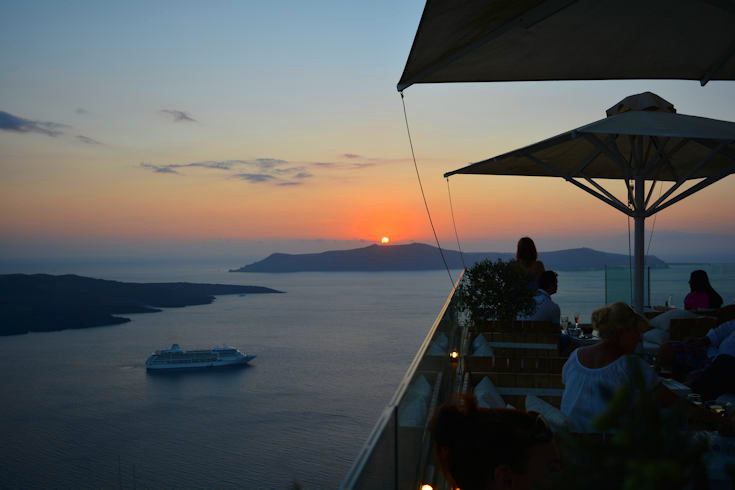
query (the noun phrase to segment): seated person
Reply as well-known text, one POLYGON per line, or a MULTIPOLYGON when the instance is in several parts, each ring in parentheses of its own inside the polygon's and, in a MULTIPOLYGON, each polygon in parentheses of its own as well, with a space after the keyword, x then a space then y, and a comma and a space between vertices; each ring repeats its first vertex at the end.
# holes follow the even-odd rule
POLYGON ((523 237, 518 241, 515 259, 521 269, 522 274, 528 287, 534 290, 539 287, 539 279, 545 268, 543 262, 539 261, 537 250, 533 241, 530 237, 523 237))
POLYGON ((558 287, 558 274, 550 270, 542 273, 539 279, 539 287, 534 298, 536 305, 536 310, 532 315, 519 317, 519 320, 532 321, 539 321, 550 322, 556 325, 560 325, 560 307, 551 299, 551 295, 556 294, 558 287))
POLYGON ((700 394, 704 400, 712 400, 725 393, 735 393, 735 334, 735 319, 708 331, 706 336, 699 339, 691 339, 690 343, 707 349, 707 362, 703 369, 693 372, 690 383, 693 392, 700 394))
MULTIPOLYGON (((731 335, 735 329, 735 321, 730 320, 707 332, 706 336, 699 338, 689 338, 684 341, 672 341, 664 343, 658 352, 656 369, 660 372, 667 371, 671 372, 674 378, 687 384, 691 384, 693 377, 706 369, 722 354, 731 357, 735 356, 735 335, 731 335)), ((727 363, 729 359, 721 359, 718 364, 727 363)))
POLYGON ((465 490, 512 489, 530 489, 541 483, 549 481, 550 473, 559 470, 560 454, 553 439, 553 434, 544 420, 536 413, 510 409, 488 409, 478 408, 476 399, 473 395, 456 396, 440 408, 432 423, 436 454, 448 483, 454 488, 465 490))
MULTIPOLYGON (((565 386, 562 398, 561 411, 574 421, 583 431, 593 432, 592 423, 595 417, 607 410, 607 401, 602 397, 599 387, 604 385, 612 389, 629 382, 631 378, 629 359, 638 364, 647 386, 648 390, 654 390, 662 407, 668 407, 680 401, 679 397, 666 388, 652 368, 640 358, 632 355, 641 339, 641 333, 649 328, 648 321, 625 303, 617 302, 594 311, 592 315, 592 324, 598 331, 602 341, 597 344, 577 349, 570 355, 562 370, 562 381, 565 386)), ((724 420, 690 403, 687 408, 690 416, 704 422, 721 424, 724 420)))
POLYGON ((685 309, 695 311, 702 309, 715 309, 720 308, 723 302, 722 297, 714 290, 709 281, 707 273, 703 270, 694 270, 690 276, 689 283, 691 292, 685 298, 684 303, 685 309))

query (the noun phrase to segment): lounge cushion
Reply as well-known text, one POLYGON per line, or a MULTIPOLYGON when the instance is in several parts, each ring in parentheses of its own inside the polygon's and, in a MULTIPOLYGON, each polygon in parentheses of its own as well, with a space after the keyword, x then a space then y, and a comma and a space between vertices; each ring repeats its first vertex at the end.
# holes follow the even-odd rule
POLYGON ((478 406, 482 408, 502 408, 506 407, 506 403, 498 392, 491 380, 486 375, 475 388, 474 393, 478 401, 478 406))
POLYGON ((575 432, 579 431, 576 423, 565 414, 555 407, 547 402, 533 395, 527 395, 525 403, 526 411, 535 411, 542 415, 554 432, 562 431, 575 432))
POLYGON ((696 318, 697 315, 689 311, 683 309, 675 308, 661 314, 651 319, 649 323, 652 328, 662 330, 668 332, 670 325, 670 321, 673 319, 685 318, 683 319, 696 318))

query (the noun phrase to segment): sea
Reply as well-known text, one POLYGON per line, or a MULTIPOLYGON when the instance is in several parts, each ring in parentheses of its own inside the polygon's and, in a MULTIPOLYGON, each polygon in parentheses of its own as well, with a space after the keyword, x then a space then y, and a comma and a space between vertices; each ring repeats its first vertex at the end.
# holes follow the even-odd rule
MULTIPOLYGON (((0 488, 251 488, 256 489, 337 488, 403 376, 447 297, 460 271, 307 273, 272 274, 227 272, 245 263, 213 260, 109 261, 0 261, 0 273, 72 273, 90 277, 133 282, 198 282, 265 286, 286 292, 280 294, 218 296, 212 304, 168 309, 158 313, 123 315, 133 321, 114 326, 0 337, 0 488), (228 344, 258 357, 243 369, 149 376, 143 364, 151 352, 175 343, 186 349, 228 344)), ((727 304, 735 302, 735 264, 679 264, 651 273, 652 303, 682 305, 690 270, 706 268, 713 284, 727 304)), ((604 271, 559 271, 559 291, 554 297, 567 317, 579 313, 582 323, 605 301, 604 271)))

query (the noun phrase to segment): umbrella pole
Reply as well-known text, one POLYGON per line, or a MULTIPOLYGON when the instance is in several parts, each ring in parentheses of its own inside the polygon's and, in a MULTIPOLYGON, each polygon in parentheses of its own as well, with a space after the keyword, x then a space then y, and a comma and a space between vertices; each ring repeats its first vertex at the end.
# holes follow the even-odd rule
POLYGON ((644 292, 644 268, 645 264, 644 249, 645 221, 645 180, 643 176, 636 176, 635 181, 635 201, 634 224, 635 224, 634 233, 634 308, 636 312, 643 314, 644 292))

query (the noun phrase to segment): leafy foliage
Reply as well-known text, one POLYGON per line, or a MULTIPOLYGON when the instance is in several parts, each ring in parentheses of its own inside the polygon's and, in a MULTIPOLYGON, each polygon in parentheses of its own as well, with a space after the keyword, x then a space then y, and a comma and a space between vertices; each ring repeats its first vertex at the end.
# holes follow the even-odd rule
POLYGON ((607 433, 607 438, 597 437, 581 438, 563 434, 564 458, 567 464, 561 478, 563 484, 558 488, 608 490, 636 490, 641 489, 660 490, 691 489, 696 490, 708 488, 706 472, 703 456, 707 449, 706 439, 694 437, 694 432, 686 430, 686 417, 683 406, 662 410, 654 393, 648 390, 638 363, 628 359, 629 367, 632 374, 631 382, 614 390, 602 387, 602 394, 609 404, 609 410, 599 416, 594 422, 595 428, 607 433))
POLYGON ((535 310, 536 305, 533 298, 536 291, 527 287, 520 268, 516 262, 506 262, 500 259, 495 262, 485 259, 467 270, 458 289, 461 308, 469 314, 473 324, 478 325, 485 321, 493 319, 500 320, 514 320, 518 314, 531 315, 535 310))

